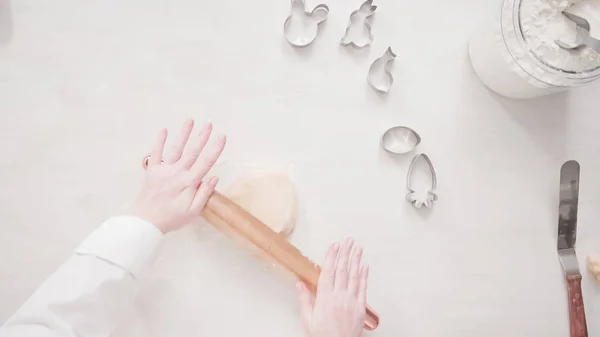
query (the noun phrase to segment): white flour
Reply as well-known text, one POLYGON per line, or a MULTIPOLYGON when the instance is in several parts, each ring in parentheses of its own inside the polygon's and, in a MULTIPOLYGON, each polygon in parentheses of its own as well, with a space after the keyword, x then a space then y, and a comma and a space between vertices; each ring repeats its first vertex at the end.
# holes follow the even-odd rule
POLYGON ((600 67, 600 54, 588 48, 577 51, 570 51, 560 48, 554 41, 558 39, 568 43, 574 41, 576 33, 574 24, 560 13, 566 10, 586 18, 592 27, 592 35, 600 36, 600 0, 522 0, 520 4, 520 31, 515 30, 513 6, 519 0, 504 0, 501 22, 495 21, 493 26, 478 32, 470 41, 469 50, 472 66, 486 86, 503 95, 514 98, 526 98, 539 96, 562 90, 568 87, 584 84, 592 79, 573 80, 556 72, 551 72, 538 65, 536 59, 554 69, 570 72, 584 73, 600 67), (524 44, 520 41, 522 33, 524 44))
POLYGON ((570 51, 560 48, 555 42, 556 38, 566 42, 573 42, 576 34, 575 25, 560 13, 566 10, 586 18, 590 23, 591 28, 600 31, 600 0, 525 0, 521 3, 521 24, 523 35, 530 49, 542 62, 559 69, 580 72, 600 67, 600 54, 588 48, 578 51, 570 51))

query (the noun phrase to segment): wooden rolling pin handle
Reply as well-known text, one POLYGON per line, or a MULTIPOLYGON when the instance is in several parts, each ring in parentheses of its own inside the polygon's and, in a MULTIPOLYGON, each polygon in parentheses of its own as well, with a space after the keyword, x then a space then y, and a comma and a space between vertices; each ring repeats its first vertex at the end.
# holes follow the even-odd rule
MULTIPOLYGON (((216 190, 210 197, 202 214, 205 219, 218 229, 227 234, 233 232, 239 235, 298 278, 315 294, 320 272, 320 267, 306 257, 284 237, 272 230, 266 225, 216 190)), ((379 325, 379 315, 367 306, 364 328, 368 330, 373 330, 379 325)))
POLYGON ((567 278, 569 305, 570 337, 588 337, 588 333, 587 328, 581 284, 582 276, 580 275, 569 275, 567 278))

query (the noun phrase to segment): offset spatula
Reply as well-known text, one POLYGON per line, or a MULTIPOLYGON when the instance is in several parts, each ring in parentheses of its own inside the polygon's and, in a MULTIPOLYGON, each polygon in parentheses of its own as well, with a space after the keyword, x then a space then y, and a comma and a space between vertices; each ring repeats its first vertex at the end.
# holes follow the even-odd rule
POLYGON ((561 168, 560 179, 558 234, 558 254, 561 262, 564 269, 568 287, 570 331, 570 337, 587 337, 588 335, 581 286, 582 277, 580 273, 575 250, 577 222, 580 167, 579 162, 573 161, 566 161, 561 168))

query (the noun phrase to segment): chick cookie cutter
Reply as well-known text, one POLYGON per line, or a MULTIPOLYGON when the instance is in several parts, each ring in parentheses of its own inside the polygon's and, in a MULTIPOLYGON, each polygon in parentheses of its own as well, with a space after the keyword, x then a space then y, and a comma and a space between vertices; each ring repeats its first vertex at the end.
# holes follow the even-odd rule
POLYGON ((397 56, 392 50, 391 47, 388 47, 383 55, 375 60, 371 65, 367 77, 367 82, 372 89, 381 94, 386 94, 392 86, 394 80, 391 71, 391 69, 397 56))
POLYGON ((352 12, 344 35, 340 42, 341 46, 351 46, 357 49, 361 49, 369 45, 374 41, 374 37, 371 31, 371 19, 375 12, 378 7, 372 4, 373 0, 366 0, 360 7, 360 8, 352 12), (351 30, 353 26, 358 26, 366 32, 367 36, 367 40, 362 43, 358 43, 352 39, 351 34, 351 30), (355 24, 354 20, 358 19, 360 13, 364 13, 364 18, 362 24, 357 23, 355 24))
POLYGON ((284 36, 290 45, 297 47, 305 47, 311 44, 316 38, 318 34, 320 24, 328 18, 329 8, 326 4, 319 4, 311 11, 307 10, 304 0, 291 0, 291 8, 290 13, 284 23, 284 36), (303 16, 303 20, 307 18, 313 20, 312 24, 308 27, 308 31, 305 31, 302 35, 293 36, 290 28, 295 14, 300 14, 303 16))
POLYGON ((433 206, 434 202, 438 200, 438 195, 434 192, 437 188, 437 176, 433 165, 428 155, 421 153, 414 157, 412 160, 408 170, 406 184, 408 191, 406 198, 406 200, 412 203, 414 207, 419 208, 424 207, 429 208, 433 206), (416 191, 412 185, 412 179, 413 173, 416 169, 417 164, 421 160, 425 161, 430 172, 431 182, 430 188, 424 193, 421 191, 416 191))

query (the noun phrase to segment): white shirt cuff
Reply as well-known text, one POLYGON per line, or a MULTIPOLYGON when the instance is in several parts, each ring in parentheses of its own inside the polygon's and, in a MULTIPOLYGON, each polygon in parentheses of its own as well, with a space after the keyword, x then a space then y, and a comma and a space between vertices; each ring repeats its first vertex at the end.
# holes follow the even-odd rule
POLYGON ((127 270, 137 278, 139 274, 148 261, 154 256, 157 248, 163 237, 163 233, 146 220, 131 216, 116 216, 107 220, 76 248, 75 253, 85 255, 92 255, 117 265, 127 270))

